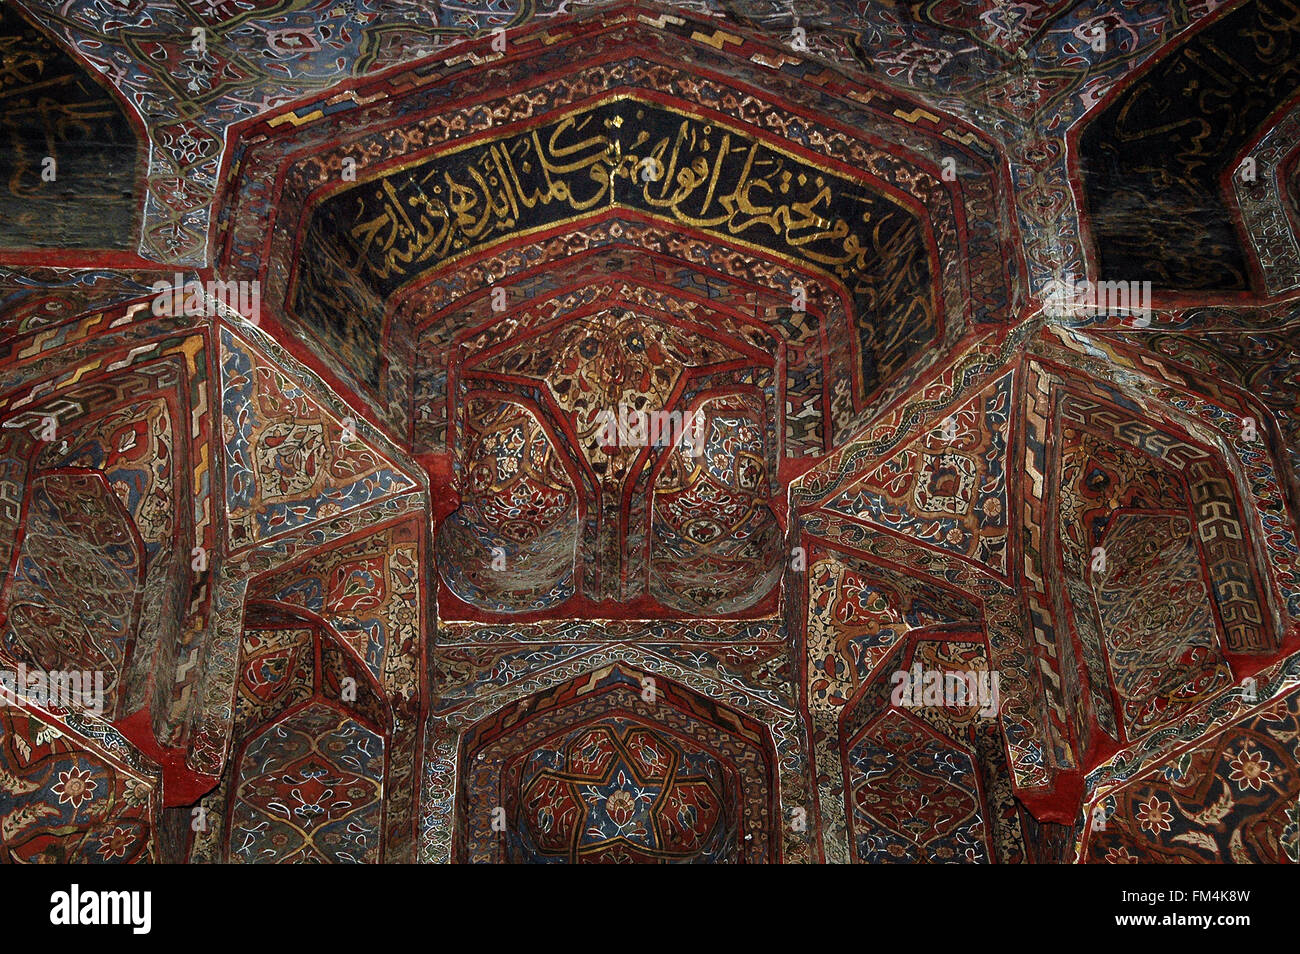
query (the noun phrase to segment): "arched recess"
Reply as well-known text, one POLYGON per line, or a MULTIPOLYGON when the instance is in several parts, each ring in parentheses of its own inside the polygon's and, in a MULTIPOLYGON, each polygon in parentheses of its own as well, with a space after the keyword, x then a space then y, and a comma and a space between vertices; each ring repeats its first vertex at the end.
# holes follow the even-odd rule
POLYGON ((80 61, 25 18, 17 4, 0 6, 0 50, 5 51, 4 110, 0 112, 0 217, 0 254, 44 250, 45 262, 62 250, 133 250, 139 236, 147 151, 142 125, 129 102, 103 77, 80 61))
MULTIPOLYGON (((1250 434, 1245 422, 1248 418, 1266 451, 1262 459, 1276 461, 1276 477, 1287 497, 1293 524, 1300 515, 1300 352, 1293 346, 1300 321, 1300 302, 1246 309, 1212 306, 1171 313, 1168 327, 1138 331, 1113 325, 1089 332, 1089 340, 1100 344, 1124 365, 1134 365, 1193 391, 1242 419, 1244 433, 1250 434)), ((1300 125, 1300 108, 1296 109, 1296 121, 1300 125)), ((1300 139, 1295 145, 1300 156, 1300 139)))
POLYGON ((44 378, 37 402, 15 401, 15 391, 0 395, 0 499, 0 634, 0 772, 6 779, 0 798, 0 839, 7 862, 135 863, 160 860, 159 817, 164 797, 163 770, 144 753, 156 753, 172 717, 173 659, 188 578, 175 570, 180 542, 191 532, 182 475, 189 457, 185 439, 173 430, 178 401, 174 366, 165 360, 119 371, 110 382, 70 373, 73 386, 61 388, 44 378), (25 669, 26 685, 13 694, 17 674, 25 669))
POLYGON ((845 782, 844 794, 851 860, 860 863, 1019 863, 1029 859, 1024 823, 1027 815, 1015 798, 999 727, 1000 679, 981 632, 950 625, 912 630, 884 660, 840 714, 838 738, 845 782))
POLYGON ((762 863, 779 861, 781 836, 777 797, 777 766, 769 730, 757 721, 664 676, 617 663, 578 676, 511 703, 466 728, 458 744, 454 860, 463 861, 762 863))
MULTIPOLYGON (((297 336, 356 391, 376 398, 395 429, 405 408, 428 417, 427 440, 440 442, 446 391, 440 360, 413 331, 423 317, 457 309, 480 293, 508 295, 494 311, 566 283, 575 272, 543 267, 519 286, 514 281, 546 259, 577 258, 601 245, 640 248, 719 278, 736 273, 756 286, 787 293, 793 280, 823 285, 822 306, 837 297, 845 320, 835 326, 785 300, 792 341, 830 340, 843 375, 821 390, 848 419, 891 392, 974 323, 1002 322, 1017 309, 1008 195, 997 146, 980 132, 883 87, 866 88, 838 75, 825 83, 786 66, 788 48, 751 34, 721 43, 714 23, 682 10, 668 16, 621 4, 578 13, 574 29, 551 36, 543 26, 519 34, 493 63, 490 78, 428 63, 418 80, 367 80, 350 101, 332 101, 329 112, 257 117, 232 134, 231 167, 239 173, 218 225, 223 274, 264 278, 267 299, 297 336), (411 385, 411 370, 429 357, 424 384, 444 400, 429 403, 411 385), (663 175, 642 178, 641 169, 658 165, 663 175)), ((812 445, 821 422, 798 406, 799 440, 812 445)), ((665 270, 666 284, 698 280, 665 270)))
MULTIPOLYGON (((525 380, 540 393, 555 422, 559 446, 590 479, 578 483, 584 517, 578 576, 579 589, 587 599, 631 601, 646 596, 650 491, 655 465, 681 435, 696 394, 711 387, 741 383, 764 390, 769 412, 774 405, 772 357, 737 336, 737 324, 706 310, 688 322, 659 308, 604 299, 598 286, 583 293, 592 300, 539 327, 526 328, 516 319, 505 328, 493 327, 460 347, 464 368, 450 375, 460 391, 471 384, 497 388, 525 380)), ((770 412, 760 422, 774 430, 776 415, 770 412)))
MULTIPOLYGON (((1170 335, 1153 335, 1154 350, 1135 346, 1131 336, 1109 331, 1092 334, 1063 328, 1043 332, 1035 349, 1058 366, 1073 367, 1078 375, 1103 383, 1106 389, 1139 408, 1153 421, 1172 421, 1176 430, 1192 434, 1200 444, 1213 448, 1245 508, 1257 571, 1270 581, 1270 591, 1281 615, 1279 628, 1285 648, 1300 648, 1300 544, 1294 505, 1288 498, 1287 434, 1293 429, 1294 405, 1286 398, 1296 390, 1283 380, 1277 390, 1262 385, 1271 372, 1258 366, 1245 372, 1232 368, 1237 359, 1255 351, 1255 343, 1249 341, 1208 349, 1220 357, 1204 366, 1185 349, 1169 349, 1170 335)), ((1174 313, 1175 326, 1239 332, 1242 319, 1253 326, 1268 327, 1290 307, 1253 309, 1206 308, 1174 313)), ((1289 376, 1289 346, 1285 330, 1260 342, 1261 364, 1289 376)), ((1204 347, 1208 336, 1195 338, 1204 347)), ((1286 324, 1293 324, 1298 315, 1291 315, 1286 324)))
POLYGON ((768 414, 761 395, 752 392, 708 393, 689 406, 690 431, 685 431, 662 459, 654 479, 649 538, 651 593, 670 607, 701 613, 725 613, 747 608, 762 599, 779 580, 786 556, 782 532, 768 503, 775 480, 768 414))
POLYGON ((524 611, 556 605, 572 595, 584 501, 575 488, 575 466, 562 456, 550 428, 544 426, 532 408, 501 393, 474 392, 465 403, 463 456, 459 461, 462 505, 443 522, 437 540, 440 576, 458 599, 494 611, 524 611))
POLYGON ((1035 574, 1026 590, 1041 634, 1053 628, 1070 722, 1087 767, 1163 725, 1171 724, 1279 653, 1286 631, 1251 505, 1242 493, 1240 471, 1215 446, 1188 432, 1174 414, 1161 414, 1114 386, 1032 357, 1027 363, 1026 445, 1031 471, 1043 473, 1041 482, 1024 481, 1026 566, 1035 574))
POLYGON ((188 858, 198 862, 267 863, 377 863, 385 859, 385 798, 392 725, 392 712, 377 682, 353 649, 323 620, 296 607, 268 602, 250 602, 245 617, 234 706, 231 754, 219 785, 196 806, 188 858))
MULTIPOLYGON (((816 768, 816 842, 825 861, 849 863, 856 855, 850 795, 854 769, 846 754, 846 731, 856 736, 863 724, 846 714, 852 709, 865 718, 864 698, 878 701, 882 709, 889 705, 889 674, 902 668, 903 652, 916 631, 975 633, 990 614, 978 601, 938 580, 850 549, 835 538, 834 527, 819 527, 825 538, 804 532, 798 540, 808 562, 798 583, 804 609, 801 624, 803 646, 801 695, 816 768)), ((995 656, 990 668, 1006 669, 1001 659, 995 656)), ((998 731, 997 745, 1005 744, 998 731)))
POLYGON ((840 163, 813 162, 762 142, 766 132, 751 124, 717 116, 695 117, 700 105, 681 102, 670 108, 639 91, 628 90, 602 103, 582 105, 528 128, 502 131, 498 145, 485 145, 483 156, 436 155, 402 159, 412 173, 381 170, 353 191, 323 190, 308 215, 285 309, 314 326, 314 335, 336 354, 343 354, 373 392, 381 386, 381 353, 366 354, 365 340, 382 340, 386 315, 384 303, 414 282, 428 282, 452 261, 464 269, 466 257, 484 258, 518 231, 525 234, 607 227, 614 232, 640 225, 684 236, 704 248, 739 246, 830 282, 847 299, 853 332, 838 343, 854 356, 859 401, 876 392, 918 353, 920 343, 943 337, 939 268, 921 215, 924 203, 880 181, 862 181, 860 165, 852 174, 840 163), (466 232, 462 220, 440 209, 442 182, 492 161, 496 149, 505 149, 534 171, 517 200, 519 211, 500 220, 490 216, 466 232), (799 206, 819 213, 774 212, 766 206, 744 214, 747 198, 728 199, 734 211, 720 214, 699 196, 675 195, 667 180, 678 176, 677 163, 713 162, 737 195, 749 188, 775 194, 784 189, 799 206), (422 203, 424 222, 447 221, 448 225, 428 246, 403 245, 386 264, 375 256, 388 245, 383 204, 395 188, 401 203, 422 203), (662 154, 664 185, 642 189, 626 171, 641 161, 634 155, 613 159, 620 150, 635 150, 634 134, 613 131, 624 126, 664 135, 660 145, 644 151, 662 154), (557 186, 570 201, 541 200, 556 160, 531 146, 539 136, 557 149, 582 153, 567 164, 573 169, 609 163, 597 176, 577 175, 557 186), (340 313, 341 294, 321 295, 326 286, 346 290, 357 301, 340 313), (772 180, 748 185, 742 168, 762 168, 772 180), (572 133, 588 126, 609 131, 595 138, 572 133), (794 217, 790 229, 776 225, 786 215, 794 217), (365 209, 366 221, 355 219, 357 208, 365 209), (408 181, 421 183, 407 196, 408 181))
MULTIPOLYGON (((765 500, 773 491, 780 441, 776 435, 779 405, 770 354, 733 335, 737 327, 728 321, 724 332, 709 326, 713 311, 697 314, 690 324, 660 310, 597 299, 532 328, 501 319, 509 336, 493 326, 461 346, 463 367, 451 371, 459 409, 451 443, 462 505, 443 525, 440 567, 454 595, 482 609, 520 612, 555 606, 577 593, 589 601, 654 599, 678 612, 730 612, 748 609, 768 593, 774 583, 778 532, 765 500), (687 494, 709 485, 694 501, 724 511, 719 517, 738 539, 685 540, 687 550, 715 551, 721 545, 730 556, 733 580, 715 593, 696 585, 696 593, 678 595, 659 582, 650 566, 658 540, 651 496, 656 477, 688 437, 686 425, 698 413, 700 451, 677 490, 687 494), (502 537, 492 520, 522 528, 528 523, 529 495, 509 490, 519 479, 518 448, 497 456, 495 470, 480 463, 483 402, 492 400, 531 407, 536 421, 528 430, 546 434, 551 456, 573 476, 565 492, 576 496, 580 536, 534 533, 521 546, 502 537), (744 475, 700 481, 706 458, 724 471, 727 439, 711 416, 718 392, 741 391, 749 443, 744 475), (538 566, 556 568, 543 579, 557 582, 550 592, 538 580, 538 566), (560 567, 575 567, 573 582, 564 582, 560 567)), ((674 560, 666 545, 659 564, 674 560)))
POLYGON ((382 805, 385 747, 383 737, 338 707, 315 702, 286 714, 245 742, 235 762, 225 860, 252 863, 378 863, 382 857, 382 805))
POLYGON ((1300 35, 1289 0, 1261 0, 1244 4, 1184 36, 1139 73, 1117 85, 1098 112, 1074 130, 1096 256, 1090 274, 1106 280, 1152 281, 1156 288, 1178 291, 1252 291, 1256 283, 1228 204, 1226 178, 1239 151, 1278 106, 1293 94, 1300 79, 1300 35), (1220 69, 1203 69, 1202 63, 1219 63, 1220 69))
MULTIPOLYGON (((182 663, 199 648, 194 644, 203 627, 203 575, 191 566, 195 546, 210 553, 210 542, 196 526, 197 488, 206 487, 210 462, 191 407, 206 400, 203 382, 188 379, 194 365, 177 352, 193 354, 202 347, 199 338, 164 341, 161 348, 138 347, 143 360, 108 374, 95 365, 112 360, 111 350, 92 359, 90 365, 41 382, 39 400, 1 411, 0 449, 5 455, 0 491, 16 505, 0 508, 0 561, 9 575, 0 590, 0 601, 7 605, 15 600, 14 588, 45 587, 53 576, 68 575, 59 594, 41 595, 43 625, 52 625, 61 604, 75 621, 105 611, 93 640, 111 639, 119 648, 107 656, 95 652, 80 662, 70 648, 85 640, 61 640, 60 667, 91 668, 108 659, 105 681, 115 686, 105 715, 146 751, 184 745, 189 703, 180 687, 182 663), (127 535, 137 551, 129 581, 88 583, 86 575, 114 560, 109 552, 92 544, 83 532, 96 524, 119 527, 100 542, 127 535), (51 479, 67 490, 75 483, 82 487, 73 510, 59 518, 57 509, 32 507, 49 494, 32 495, 37 488, 49 488, 51 479), (105 596, 71 608, 66 602, 78 589, 77 578, 94 590, 103 585, 105 596), (73 555, 77 541, 101 552, 97 558, 84 549, 73 555), (56 517, 61 529, 52 533, 50 520, 56 517), (131 596, 112 596, 125 586, 131 596)), ((23 621, 6 608, 8 628, 23 621)))
POLYGON ((145 567, 144 547, 132 520, 100 471, 76 468, 36 471, 28 482, 23 524, 13 569, 0 596, 0 652, 26 666, 49 673, 77 673, 96 690, 81 700, 81 706, 111 721, 119 716, 138 625, 145 567))

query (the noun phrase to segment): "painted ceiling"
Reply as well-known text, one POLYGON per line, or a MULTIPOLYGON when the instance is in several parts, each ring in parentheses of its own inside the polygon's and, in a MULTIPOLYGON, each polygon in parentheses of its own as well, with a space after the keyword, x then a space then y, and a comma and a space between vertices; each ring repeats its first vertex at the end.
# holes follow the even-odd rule
POLYGON ((1294 0, 1095 0, 1083 3, 942 0, 439 3, 297 0, 14 0, 0 19, 0 673, 103 673, 98 712, 0 684, 0 847, 6 860, 257 862, 947 862, 1300 861, 1300 479, 1300 5, 1294 0))

